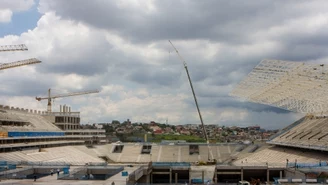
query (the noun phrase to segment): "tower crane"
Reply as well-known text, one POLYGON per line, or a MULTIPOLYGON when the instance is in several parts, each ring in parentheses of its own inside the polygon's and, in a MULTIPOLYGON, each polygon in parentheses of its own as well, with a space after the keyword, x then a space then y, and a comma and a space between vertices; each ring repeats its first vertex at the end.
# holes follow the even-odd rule
MULTIPOLYGON (((29 58, 31 59, 22 60, 14 62, 8 63, 0 63, 0 70, 4 70, 5 69, 17 67, 27 65, 41 63, 41 61, 35 58, 29 58)), ((28 49, 25 44, 21 44, 17 45, 6 45, 0 46, 0 52, 21 51, 27 51, 28 49)))
POLYGON ((22 44, 18 45, 8 45, 0 46, 0 52, 15 51, 27 51, 28 49, 25 44, 22 44))
POLYGON ((56 99, 54 98, 59 98, 73 96, 83 95, 86 94, 99 93, 99 91, 98 90, 94 90, 78 92, 73 92, 65 94, 51 95, 51 90, 49 87, 48 92, 48 97, 36 97, 36 100, 40 101, 43 100, 47 99, 48 101, 47 107, 47 111, 48 113, 52 112, 52 108, 50 107, 52 107, 51 100, 56 99))
POLYGON ((8 63, 3 63, 1 64, 0 62, 0 70, 4 70, 5 69, 17 67, 21 66, 34 64, 41 63, 41 61, 35 58, 30 58, 32 59, 28 59, 14 62, 8 63))

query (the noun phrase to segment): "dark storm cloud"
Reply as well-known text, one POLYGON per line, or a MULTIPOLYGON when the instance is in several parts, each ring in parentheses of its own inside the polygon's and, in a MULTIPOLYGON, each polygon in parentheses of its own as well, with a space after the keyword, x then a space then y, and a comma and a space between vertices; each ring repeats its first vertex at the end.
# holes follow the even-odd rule
MULTIPOLYGON (((205 108, 205 107, 220 108, 231 108, 244 109, 255 112, 272 112, 280 114, 286 114, 290 113, 290 111, 278 108, 271 106, 260 104, 249 102, 241 102, 240 100, 233 98, 229 96, 219 96, 219 95, 215 97, 213 96, 210 97, 198 96, 198 100, 199 106, 205 108)), ((186 99, 185 98, 185 102, 192 106, 196 107, 195 104, 193 97, 191 95, 191 90, 190 93, 190 97, 186 99)))
POLYGON ((149 13, 141 11, 147 9, 146 7, 128 8, 120 8, 118 1, 108 1, 98 0, 90 2, 86 1, 73 0, 69 1, 59 0, 60 1, 49 2, 48 9, 55 10, 57 14, 70 19, 82 21, 99 28, 103 28, 113 30, 125 37, 135 41, 151 41, 171 39, 213 39, 219 41, 238 43, 248 40, 247 34, 256 31, 260 28, 267 28, 277 23, 301 13, 289 8, 294 6, 294 3, 289 3, 285 1, 270 1, 266 0, 258 2, 252 1, 188 1, 178 1, 174 0, 164 1, 154 1, 155 11, 149 13))
POLYGON ((51 86, 54 82, 53 79, 46 79, 40 80, 27 78, 16 80, 19 78, 9 78, 7 79, 2 81, 0 88, 0 93, 1 95, 16 96, 29 96, 33 97, 38 96, 45 96, 47 95, 47 91, 51 86))
POLYGON ((273 112, 277 113, 282 114, 290 113, 290 111, 266 105, 249 102, 240 102, 239 100, 231 98, 232 97, 228 97, 224 98, 220 98, 220 100, 215 102, 215 106, 220 108, 225 107, 231 107, 245 109, 250 110, 256 112, 273 112))
POLYGON ((321 11, 325 11, 324 7, 313 7, 310 1, 298 1, 298 5, 293 2, 264 0, 259 2, 257 1, 216 1, 212 0, 206 1, 179 1, 175 0, 163 1, 153 1, 156 10, 148 12, 146 7, 126 8, 120 8, 118 1, 110 1, 96 0, 91 2, 87 1, 71 0, 72 1, 57 0, 59 1, 47 2, 47 8, 56 11, 57 14, 65 18, 82 21, 96 27, 108 29, 116 32, 132 41, 143 42, 172 39, 186 40, 187 39, 206 39, 229 43, 235 43, 252 42, 250 35, 261 30, 267 30, 272 27, 279 25, 293 18, 305 16, 312 13, 305 10, 321 11))
MULTIPOLYGON (((59 44, 54 44, 52 48, 52 53, 56 54, 46 56, 39 59, 44 61, 44 65, 37 66, 38 71, 45 73, 71 74, 72 73, 85 76, 90 76, 107 72, 107 67, 116 62, 111 59, 110 54, 117 54, 111 51, 112 45, 105 41, 105 37, 99 36, 95 37, 93 43, 84 43, 81 45, 73 42, 64 47, 59 44)), ((93 37, 92 33, 90 37, 93 37)))
POLYGON ((179 79, 179 76, 180 72, 176 70, 172 69, 161 69, 154 67, 147 67, 143 68, 139 68, 135 69, 131 72, 130 73, 127 78, 132 81, 142 84, 152 85, 157 86, 176 86, 179 79))
MULTIPOLYGON (((131 3, 127 6, 122 6, 119 1, 107 1, 101 0, 87 1, 71 0, 41 1, 41 8, 53 11, 62 18, 76 21, 117 34, 128 44, 138 47, 143 47, 151 45, 162 51, 167 51, 168 55, 152 64, 140 55, 130 56, 123 52, 111 51, 107 43, 97 39, 99 46, 108 46, 98 50, 93 49, 102 47, 86 47, 79 57, 68 56, 64 58, 57 58, 52 60, 64 60, 69 62, 58 64, 53 63, 44 71, 49 71, 68 74, 73 73, 90 76, 102 74, 105 79, 87 85, 89 86, 123 82, 125 86, 127 81, 139 87, 147 87, 150 93, 154 92, 162 94, 176 92, 191 96, 185 100, 190 106, 195 106, 184 68, 176 55, 166 40, 172 40, 187 63, 191 78, 201 107, 218 109, 226 108, 246 109, 256 113, 248 118, 247 124, 251 124, 261 121, 264 125, 268 122, 262 116, 258 121, 256 116, 261 113, 272 112, 271 118, 274 119, 275 114, 282 114, 290 122, 294 117, 288 117, 288 111, 269 106, 240 101, 227 96, 230 92, 262 59, 274 59, 298 61, 303 61, 321 59, 327 57, 328 43, 327 25, 324 21, 306 20, 321 14, 326 15, 325 1, 309 1, 303 0, 295 2, 289 1, 224 1, 219 0, 195 1, 162 0, 152 1, 155 9, 148 11, 147 7, 135 6, 131 3), (207 43, 220 45, 214 55, 205 57, 207 51, 202 53, 196 50, 203 50, 207 43), (307 23, 316 24, 314 28, 307 23), (188 44, 196 46, 189 48, 188 44), (69 63, 70 60, 79 62, 69 63), (207 41, 199 44, 198 41, 207 41)), ((138 4, 147 3, 142 1, 138 4)), ((226 124, 233 124, 231 121, 226 124)))
MULTIPOLYGON (((95 27, 106 29, 113 31, 132 42, 154 42, 167 39, 188 40, 203 39, 226 44, 228 46, 234 46, 235 48, 227 49, 218 56, 211 60, 212 64, 202 63, 200 56, 199 59, 187 60, 194 81, 202 81, 208 78, 217 79, 212 81, 212 85, 221 85, 239 81, 241 79, 232 79, 222 80, 232 71, 237 71, 245 75, 262 59, 267 58, 300 61, 317 59, 325 56, 327 49, 325 42, 326 34, 324 30, 318 30, 311 34, 305 31, 303 33, 301 27, 299 32, 292 31, 279 33, 263 37, 257 37, 255 33, 263 33, 270 32, 270 28, 283 27, 289 22, 299 18, 305 18, 318 12, 325 12, 322 7, 307 1, 299 1, 295 9, 295 3, 283 1, 264 1, 258 2, 246 1, 175 1, 154 1, 155 11, 146 12, 147 8, 143 8, 130 6, 122 8, 118 1, 104 1, 98 0, 90 2, 73 0, 69 1, 58 0, 50 2, 48 1, 40 4, 47 4, 47 8, 55 11, 61 17, 84 22, 95 27), (261 39, 272 39, 276 42, 279 42, 279 47, 274 50, 269 52, 263 51, 259 48, 258 56, 238 56, 238 47, 241 44, 261 43, 261 39), (319 46, 314 45, 320 42, 319 46), (192 70, 193 66, 196 70, 192 70), (321 33, 318 35, 314 33, 321 33)), ((152 76, 148 74, 138 74, 137 71, 127 75, 138 82, 154 84, 153 81, 157 81, 160 84, 167 84, 162 81, 163 77, 152 76), (137 79, 135 75, 138 75, 140 80, 137 79)), ((97 72, 104 72, 104 66, 100 62, 98 66, 85 71, 85 65, 81 64, 81 73, 86 75, 93 74, 97 72)), ((62 69, 63 71, 73 69, 69 65, 67 69, 62 69)), ((78 65, 75 70, 80 70, 78 65)), ((289 29, 296 29, 293 26, 289 29)), ((189 53, 184 53, 185 57, 189 53)), ((118 68, 115 70, 122 70, 118 68)))

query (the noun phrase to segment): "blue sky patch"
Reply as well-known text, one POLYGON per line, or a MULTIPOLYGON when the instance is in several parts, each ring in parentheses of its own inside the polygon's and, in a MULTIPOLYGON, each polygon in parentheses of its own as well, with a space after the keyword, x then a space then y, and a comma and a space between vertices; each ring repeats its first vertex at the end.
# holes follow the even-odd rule
POLYGON ((39 13, 37 8, 38 6, 38 2, 35 2, 34 6, 29 9, 30 10, 19 12, 15 12, 13 13, 11 22, 7 23, 0 23, 0 37, 3 37, 7 35, 19 35, 23 33, 30 29, 34 29, 36 26, 38 21, 42 15, 39 13))

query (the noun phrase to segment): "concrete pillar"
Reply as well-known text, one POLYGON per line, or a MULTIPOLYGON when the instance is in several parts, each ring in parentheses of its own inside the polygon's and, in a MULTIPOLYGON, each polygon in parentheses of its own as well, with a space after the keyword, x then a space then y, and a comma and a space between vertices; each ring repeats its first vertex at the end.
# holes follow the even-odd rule
POLYGON ((153 174, 151 172, 150 179, 150 184, 154 183, 153 182, 153 174))
POLYGON ((282 179, 283 173, 282 175, 282 171, 280 171, 280 174, 279 178, 282 179))
POLYGON ((202 171, 202 182, 204 182, 204 171, 202 171))
POLYGON ((175 173, 175 184, 179 183, 178 182, 178 173, 175 173))
POLYGON ((218 177, 217 172, 218 171, 215 172, 214 183, 217 183, 218 182, 218 178, 216 177, 218 177))
POLYGON ((150 174, 147 174, 146 179, 146 184, 149 184, 150 182, 150 177, 151 179, 150 174))
POLYGON ((62 105, 60 105, 60 112, 63 112, 62 107, 62 105))
POLYGON ((269 179, 270 181, 269 174, 269 169, 267 169, 267 184, 269 184, 269 179))
POLYGON ((169 181, 170 185, 172 182, 172 169, 170 168, 169 181))
POLYGON ((241 169, 241 181, 245 180, 243 178, 243 166, 241 169))

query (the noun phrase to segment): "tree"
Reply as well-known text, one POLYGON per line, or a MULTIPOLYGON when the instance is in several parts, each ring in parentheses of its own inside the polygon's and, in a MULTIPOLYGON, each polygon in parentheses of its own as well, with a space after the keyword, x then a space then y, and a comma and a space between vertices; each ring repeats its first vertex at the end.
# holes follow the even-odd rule
POLYGON ((117 120, 112 120, 112 123, 110 124, 122 124, 117 120))

